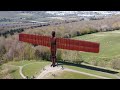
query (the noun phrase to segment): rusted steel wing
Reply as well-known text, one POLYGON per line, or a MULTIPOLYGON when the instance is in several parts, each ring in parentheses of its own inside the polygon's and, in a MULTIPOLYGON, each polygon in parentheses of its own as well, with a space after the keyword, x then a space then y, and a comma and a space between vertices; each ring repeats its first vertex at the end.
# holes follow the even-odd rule
MULTIPOLYGON (((99 51, 100 44, 99 43, 86 41, 80 40, 69 39, 61 38, 56 38, 57 42, 56 41, 57 45, 57 48, 60 49, 74 50, 79 51, 89 52, 98 53, 99 51)), ((40 45, 50 47, 50 45, 51 37, 49 36, 36 35, 26 34, 21 34, 23 33, 19 34, 19 41, 21 41, 29 43, 36 45, 40 45)))

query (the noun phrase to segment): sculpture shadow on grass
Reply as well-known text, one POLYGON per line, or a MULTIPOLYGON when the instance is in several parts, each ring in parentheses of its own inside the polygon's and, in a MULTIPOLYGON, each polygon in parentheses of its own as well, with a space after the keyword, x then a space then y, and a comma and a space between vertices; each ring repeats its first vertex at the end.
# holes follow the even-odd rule
MULTIPOLYGON (((116 74, 119 73, 119 72, 106 69, 95 67, 85 65, 81 64, 76 64, 69 62, 58 61, 58 63, 61 63, 57 65, 67 65, 74 66, 87 69, 98 71, 112 74, 116 74)), ((81 63, 82 63, 82 62, 81 61, 81 63)))

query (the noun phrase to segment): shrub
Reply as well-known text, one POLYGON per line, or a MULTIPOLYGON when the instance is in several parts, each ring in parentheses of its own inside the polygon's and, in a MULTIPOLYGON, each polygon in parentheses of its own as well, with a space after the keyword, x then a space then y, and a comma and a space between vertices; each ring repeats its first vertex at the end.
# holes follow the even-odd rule
POLYGON ((62 54, 61 50, 57 50, 57 60, 62 60, 62 54))
POLYGON ((112 64, 112 68, 115 69, 116 69, 120 70, 120 58, 118 59, 113 60, 112 64))
POLYGON ((70 33, 71 37, 76 37, 77 36, 77 32, 75 31, 71 31, 70 33))
POLYGON ((35 53, 35 59, 37 60, 41 59, 41 55, 39 50, 37 49, 36 48, 34 55, 35 53))
POLYGON ((35 50, 31 44, 25 43, 24 45, 22 54, 24 59, 26 60, 30 60, 35 58, 34 54, 35 52, 35 50))
POLYGON ((105 67, 106 67, 107 62, 103 60, 98 62, 98 66, 105 67))
POLYGON ((80 52, 67 50, 66 51, 62 51, 61 54, 62 61, 63 60, 68 60, 68 61, 73 63, 77 63, 77 64, 82 62, 83 60, 82 56, 81 56, 80 52))
POLYGON ((82 34, 78 31, 76 31, 76 35, 79 36, 82 34))
POLYGON ((66 34, 62 37, 65 38, 70 38, 70 35, 68 34, 66 34))
POLYGON ((46 60, 50 60, 50 50, 46 47, 42 46, 38 46, 37 48, 36 46, 35 53, 34 54, 36 59, 38 60, 39 59, 46 60))
POLYGON ((0 46, 0 57, 6 53, 6 51, 5 46, 1 45, 0 46))

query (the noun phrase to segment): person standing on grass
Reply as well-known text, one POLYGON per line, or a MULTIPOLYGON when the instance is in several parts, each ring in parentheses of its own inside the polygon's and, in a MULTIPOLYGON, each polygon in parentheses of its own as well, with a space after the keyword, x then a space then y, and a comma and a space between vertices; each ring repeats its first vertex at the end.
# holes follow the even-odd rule
POLYGON ((28 76, 26 76, 26 79, 28 79, 28 76))

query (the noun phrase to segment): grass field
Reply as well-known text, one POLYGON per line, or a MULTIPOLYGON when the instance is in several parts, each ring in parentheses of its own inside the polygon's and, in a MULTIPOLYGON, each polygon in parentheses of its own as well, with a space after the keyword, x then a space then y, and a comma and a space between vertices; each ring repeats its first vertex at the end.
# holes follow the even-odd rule
POLYGON ((101 76, 106 77, 113 79, 117 79, 116 78, 115 74, 111 74, 102 72, 100 71, 88 69, 80 67, 68 65, 62 65, 67 68, 68 68, 79 71, 90 73, 92 74, 101 76))
POLYGON ((22 66, 27 64, 37 62, 34 60, 29 61, 27 60, 24 60, 20 61, 13 61, 6 64, 11 65, 22 66))
POLYGON ((37 61, 33 60, 29 61, 28 60, 24 60, 22 61, 14 61, 6 63, 0 66, 0 78, 5 78, 6 75, 7 78, 11 78, 12 80, 12 78, 17 79, 22 79, 22 78, 19 72, 20 68, 17 66, 19 66, 23 67, 22 72, 24 75, 29 77, 30 79, 31 76, 39 74, 41 69, 45 66, 49 64, 50 64, 50 62, 44 61, 37 61), (9 74, 9 77, 7 77, 7 74, 9 74))
POLYGON ((39 74, 40 74, 40 72, 43 68, 45 66, 51 63, 49 62, 38 62, 30 64, 29 64, 23 67, 23 73, 25 76, 32 77, 34 75, 35 76, 39 74))
POLYGON ((14 66, 10 66, 6 64, 2 64, 4 65, 1 65, 0 72, 0 79, 22 79, 22 78, 19 73, 19 67, 14 66))
POLYGON ((85 62, 91 64, 93 63, 91 62, 96 62, 96 64, 99 63, 99 66, 103 66, 103 67, 107 65, 106 62, 108 63, 110 61, 114 58, 116 57, 120 57, 120 30, 116 30, 116 31, 105 32, 101 32, 92 34, 85 35, 73 38, 79 40, 84 40, 89 41, 96 42, 100 43, 100 52, 98 53, 91 53, 83 52, 79 52, 81 56, 84 61, 85 62))
POLYGON ((11 73, 12 77, 15 79, 22 79, 22 78, 19 72, 19 68, 18 68, 12 72, 11 73))
POLYGON ((99 58, 103 57, 112 58, 116 56, 120 56, 120 31, 116 30, 118 31, 105 32, 101 32, 87 35, 76 37, 74 39, 84 40, 96 42, 100 43, 100 52, 98 54, 92 53, 86 53, 82 52, 82 54, 81 52, 82 56, 86 57, 86 55, 88 59, 89 57, 89 59, 94 56, 95 57, 101 57, 99 58))
MULTIPOLYGON (((24 75, 29 77, 30 79, 33 75, 36 76, 38 75, 42 72, 40 72, 44 66, 45 66, 51 63, 52 62, 44 61, 30 61, 24 60, 26 61, 17 61, 9 62, 0 66, 0 78, 5 78, 5 77, 13 79, 22 79, 22 78, 19 72, 20 68, 17 66, 21 66, 23 67, 22 72, 24 75)), ((48 73, 46 77, 45 75, 45 78, 54 79, 52 78, 57 79, 96 79, 98 78, 86 75, 81 74, 68 71, 63 71, 65 72, 59 72, 55 75, 57 75, 57 77, 53 77, 50 72, 49 75, 48 73)), ((69 65, 63 64, 64 67, 79 71, 88 73, 101 76, 110 78, 115 79, 116 79, 115 74, 111 74, 100 72, 101 71, 92 70, 80 67, 69 65)))
POLYGON ((53 74, 51 73, 47 74, 44 78, 45 79, 100 79, 98 78, 86 75, 73 72, 68 71, 64 71, 62 72, 57 72, 56 76, 55 77, 51 75, 53 74))

